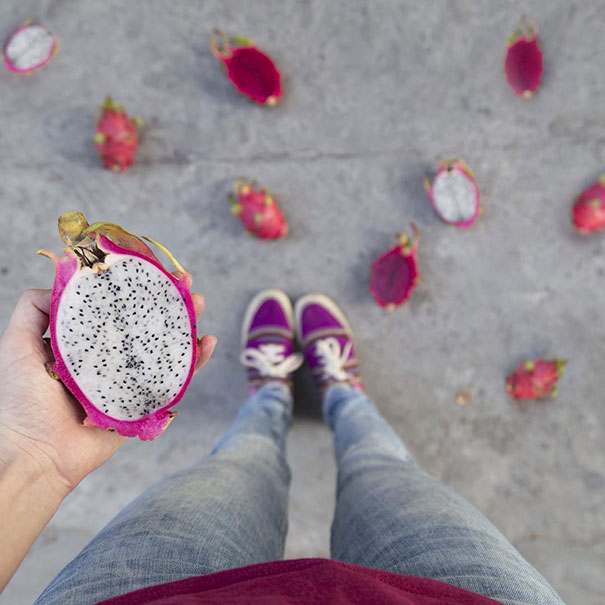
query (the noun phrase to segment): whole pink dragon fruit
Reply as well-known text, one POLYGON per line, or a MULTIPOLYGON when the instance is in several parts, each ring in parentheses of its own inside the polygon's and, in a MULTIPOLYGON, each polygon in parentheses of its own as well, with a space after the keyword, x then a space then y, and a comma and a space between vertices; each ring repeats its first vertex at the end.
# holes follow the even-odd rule
POLYGON ((251 100, 262 105, 275 106, 282 96, 281 75, 274 62, 268 55, 258 49, 249 38, 236 37, 230 38, 220 30, 214 29, 214 35, 210 37, 211 49, 215 57, 221 61, 227 76, 235 86, 239 92, 251 100))
POLYGON ((262 239, 278 239, 286 235, 288 231, 288 226, 283 213, 278 206, 274 198, 267 189, 259 188, 256 182, 249 182, 243 179, 238 179, 234 182, 233 193, 227 197, 231 205, 231 213, 240 219, 246 229, 249 233, 262 239))
POLYGON ((48 368, 51 375, 58 377, 82 405, 87 415, 85 424, 114 430, 125 436, 151 440, 161 433, 176 413, 170 410, 183 396, 192 377, 198 352, 196 337, 196 319, 190 291, 191 278, 164 247, 149 239, 168 255, 178 270, 177 277, 167 272, 147 245, 137 237, 112 223, 101 222, 89 225, 81 212, 70 212, 59 217, 59 233, 66 245, 65 256, 60 258, 48 251, 38 251, 54 260, 56 272, 51 301, 50 324, 51 345, 56 361, 48 368))
POLYGON ((566 361, 558 359, 539 359, 522 363, 514 372, 507 377, 506 384, 506 390, 508 395, 514 399, 519 400, 534 400, 539 399, 548 395, 554 398, 557 394, 556 384, 563 375, 563 371, 566 361))
POLYGON ((473 173, 464 161, 457 159, 448 159, 439 164, 437 172, 431 181, 429 177, 425 177, 424 185, 433 207, 442 220, 447 223, 463 229, 469 228, 476 220, 480 212, 480 194, 473 173))
POLYGON ((572 209, 572 221, 577 230, 580 234, 585 235, 605 228, 605 175, 601 175, 594 184, 590 186, 578 195, 572 209))
POLYGON ((508 83, 516 94, 525 98, 530 98, 539 86, 544 69, 543 64, 543 55, 538 40, 536 28, 533 21, 528 27, 523 19, 520 28, 508 37, 507 44, 507 50, 505 60, 505 72, 508 83))
POLYGON ((123 106, 114 102, 111 96, 107 96, 102 108, 102 114, 96 124, 96 133, 94 139, 94 144, 105 167, 118 173, 125 171, 132 164, 139 145, 139 137, 137 128, 145 125, 141 119, 136 117, 132 118, 127 114, 123 106))
POLYGON ((413 237, 411 242, 405 232, 401 234, 399 243, 389 251, 382 255, 372 264, 371 273, 370 290, 379 306, 391 310, 401 305, 409 298, 419 279, 419 274, 416 257, 419 235, 417 227, 412 223, 413 237))
POLYGON ((10 71, 18 73, 27 74, 45 65, 55 53, 58 47, 57 40, 46 27, 34 23, 29 19, 12 34, 4 48, 5 67, 10 71))

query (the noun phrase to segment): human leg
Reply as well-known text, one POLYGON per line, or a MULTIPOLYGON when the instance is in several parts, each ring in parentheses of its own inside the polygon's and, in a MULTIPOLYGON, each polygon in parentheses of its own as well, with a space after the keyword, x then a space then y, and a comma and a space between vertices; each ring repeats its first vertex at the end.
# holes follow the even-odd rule
POLYGON ((124 509, 50 584, 36 603, 84 604, 91 603, 144 587, 249 564, 282 558, 287 528, 287 505, 290 474, 285 457, 285 438, 291 422, 292 399, 288 373, 264 356, 260 345, 269 338, 274 347, 280 344, 273 337, 271 321, 280 323, 281 337, 286 339, 291 310, 280 319, 278 311, 284 300, 255 300, 257 308, 247 314, 243 342, 246 351, 260 350, 261 368, 254 371, 253 391, 227 432, 207 457, 198 464, 166 479, 145 492, 124 509), (256 331, 254 343, 246 335, 253 323, 256 331), (272 304, 272 313, 266 312, 272 304))
POLYGON ((341 311, 326 297, 314 296, 303 299, 296 304, 296 326, 307 358, 314 369, 320 385, 325 390, 324 411, 327 423, 334 432, 336 457, 338 465, 337 502, 331 537, 331 551, 334 559, 403 574, 433 578, 508 603, 562 603, 560 599, 545 579, 526 561, 489 520, 459 495, 420 469, 401 440, 360 387, 355 349, 350 328, 341 311), (332 339, 330 345, 322 344, 324 339, 332 339))
POLYGON ((326 419, 334 432, 338 472, 337 502, 331 540, 332 556, 339 560, 407 575, 423 576, 446 582, 507 603, 523 603, 558 604, 563 603, 552 587, 522 556, 490 521, 461 496, 426 473, 416 464, 402 442, 365 394, 346 387, 332 387, 326 395, 325 404, 326 419))

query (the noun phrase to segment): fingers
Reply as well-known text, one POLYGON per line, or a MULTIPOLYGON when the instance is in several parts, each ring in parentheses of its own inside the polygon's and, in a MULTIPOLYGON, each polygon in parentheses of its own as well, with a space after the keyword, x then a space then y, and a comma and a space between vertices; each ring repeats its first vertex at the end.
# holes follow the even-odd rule
POLYGON ((187 273, 184 273, 180 271, 173 271, 171 274, 178 280, 183 281, 186 283, 188 288, 190 289, 192 285, 192 278, 191 274, 187 273))
POLYGON ((48 327, 50 308, 51 290, 31 289, 24 292, 18 302, 14 310, 8 326, 11 331, 19 332, 25 335, 34 337, 39 340, 48 327))
POLYGON ((199 356, 196 362, 195 368, 195 372, 199 371, 209 360, 213 353, 217 344, 217 338, 212 335, 206 335, 201 338, 198 341, 199 356))
MULTIPOLYGON (((217 344, 217 337, 210 335, 206 335, 197 340, 198 356, 195 366, 195 372, 199 371, 209 360, 217 344)), ((196 317, 199 317, 203 312, 205 305, 205 300, 202 294, 198 293, 192 293, 192 300, 196 317)))
MULTIPOLYGON (((204 298, 202 294, 196 293, 192 293, 192 298, 194 306, 196 318, 203 312, 204 306, 204 298)), ((182 272, 177 270, 172 272, 172 276, 181 281, 185 280, 184 281, 190 289, 193 282, 191 274, 182 272)))
MULTIPOLYGON (((210 357, 216 345, 216 338, 212 336, 201 337, 197 342, 198 352, 198 357, 196 361, 195 370, 196 372, 203 367, 210 357)), ((195 315, 198 319, 204 309, 205 303, 203 295, 196 293, 192 293, 192 299, 195 315)))
POLYGON ((202 294, 196 293, 192 293, 192 300, 195 312, 196 317, 199 317, 203 311, 205 306, 205 300, 202 294))

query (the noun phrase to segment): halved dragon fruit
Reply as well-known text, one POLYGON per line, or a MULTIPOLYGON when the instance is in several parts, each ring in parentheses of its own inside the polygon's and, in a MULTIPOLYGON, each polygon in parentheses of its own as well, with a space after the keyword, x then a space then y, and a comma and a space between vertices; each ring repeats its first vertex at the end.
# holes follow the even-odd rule
POLYGON ((118 173, 124 172, 132 163, 138 149, 139 143, 138 129, 145 125, 141 118, 129 116, 122 105, 113 101, 112 97, 108 95, 102 107, 102 114, 97 121, 94 139, 94 144, 98 152, 104 167, 118 173))
POLYGON ((9 71, 27 74, 43 66, 52 58, 58 47, 57 40, 45 26, 34 24, 32 20, 28 20, 19 27, 11 36, 5 46, 4 50, 5 66, 9 71))
POLYGON ((424 185, 432 205, 437 213, 444 222, 463 229, 468 228, 473 224, 480 212, 480 194, 473 173, 464 161, 457 159, 448 159, 440 163, 437 172, 432 181, 427 175, 424 180, 424 185))
POLYGON ((578 232, 583 235, 605 229, 605 175, 601 175, 596 182, 579 194, 576 199, 572 211, 572 221, 578 232))
POLYGON ((51 344, 55 359, 48 372, 59 378, 82 405, 87 415, 85 424, 114 430, 125 436, 151 440, 161 433, 176 413, 170 410, 183 396, 192 377, 198 352, 196 337, 196 319, 190 291, 191 277, 163 246, 145 237, 166 253, 178 269, 176 277, 165 270, 151 250, 142 240, 113 223, 102 222, 89 225, 81 212, 69 212, 59 217, 59 234, 67 246, 61 259, 49 251, 38 251, 54 260, 56 272, 51 301, 50 324, 51 344))
POLYGON ((370 290, 379 306, 391 310, 403 304, 410 296, 412 291, 417 284, 419 277, 416 255, 419 236, 419 232, 416 225, 412 223, 413 237, 411 241, 405 233, 401 234, 399 243, 390 250, 381 256, 372 264, 370 290))
POLYGON ((563 368, 567 362, 564 360, 556 359, 539 359, 522 363, 514 372, 507 377, 506 384, 506 391, 509 396, 517 400, 535 400, 547 396, 554 398, 557 394, 556 384, 563 375, 563 368))
POLYGON ((505 70, 507 81, 516 94, 525 98, 530 98, 539 86, 544 69, 543 64, 543 55, 538 40, 536 26, 532 21, 528 26, 523 19, 519 28, 507 40, 507 49, 505 61, 505 70))
POLYGON ((240 178, 235 181, 233 188, 234 193, 227 196, 231 206, 231 213, 240 219, 249 234, 256 236, 262 239, 278 239, 286 235, 288 231, 288 226, 283 213, 271 193, 266 188, 260 188, 256 182, 249 182, 240 178))
POLYGON ((281 80, 281 75, 274 62, 268 55, 258 49, 250 38, 237 37, 231 38, 216 28, 210 39, 211 49, 215 57, 222 62, 226 74, 240 93, 257 103, 270 106, 276 105, 282 95, 281 80))

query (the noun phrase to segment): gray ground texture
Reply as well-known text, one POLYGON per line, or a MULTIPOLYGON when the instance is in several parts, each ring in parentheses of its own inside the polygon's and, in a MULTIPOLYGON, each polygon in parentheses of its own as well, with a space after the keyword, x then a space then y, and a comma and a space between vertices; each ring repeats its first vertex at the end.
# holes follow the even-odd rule
MULTIPOLYGON (((568 603, 605 603, 605 462, 603 440, 605 239, 599 234, 582 239, 570 227, 569 210, 575 194, 605 169, 604 4, 599 2, 327 1, 65 1, 6 0, 0 4, 0 34, 4 39, 28 16, 49 25, 62 41, 59 53, 46 68, 26 78, 0 70, 2 257, 0 269, 0 323, 4 325, 21 290, 52 285, 50 262, 34 255, 37 248, 61 249, 55 227, 59 213, 81 208, 91 220, 110 219, 165 243, 191 271, 208 304, 200 330, 218 335, 219 345, 213 360, 195 380, 179 407, 181 415, 157 442, 128 441, 119 453, 78 487, 47 526, 0 600, 3 605, 31 602, 57 572, 131 499, 159 479, 201 458, 228 426, 245 395, 245 376, 238 363, 240 321, 247 301, 260 288, 281 287, 293 296, 322 290, 343 305, 356 331, 366 388, 424 468, 459 491, 494 521, 517 548, 552 582, 568 603), (256 106, 238 95, 207 48, 212 27, 251 37, 274 57, 284 73, 285 97, 275 110, 256 106), (464 157, 476 172, 485 212, 467 233, 441 223, 422 190, 422 177, 448 155, 464 157), (420 284, 405 307, 390 313, 377 308, 368 292, 370 264, 412 220, 420 226, 420 284), (134 167, 122 176, 101 169, 93 144, 93 112, 108 91, 148 123, 134 167), (225 197, 233 178, 242 175, 258 179, 275 191, 290 221, 291 235, 277 244, 247 237, 229 213, 225 197), (504 43, 523 13, 537 19, 547 66, 541 90, 530 102, 514 96, 503 78, 504 43), (570 360, 557 400, 515 405, 504 393, 504 377, 524 359, 552 353, 570 360), (455 401, 459 391, 470 391, 473 400, 463 407, 455 401)), ((287 557, 328 556, 335 478, 331 436, 320 420, 317 397, 306 380, 299 387, 299 407, 288 445, 293 474, 287 557)))

